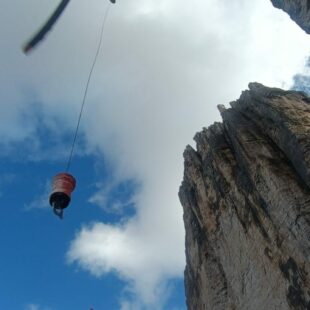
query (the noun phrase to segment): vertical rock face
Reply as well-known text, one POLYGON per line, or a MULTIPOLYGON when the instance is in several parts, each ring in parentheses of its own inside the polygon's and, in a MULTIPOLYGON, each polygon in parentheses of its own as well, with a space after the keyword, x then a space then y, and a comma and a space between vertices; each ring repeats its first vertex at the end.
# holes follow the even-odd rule
POLYGON ((271 1, 275 7, 283 10, 289 14, 292 20, 293 20, 305 31, 309 34, 310 34, 310 0, 271 0, 271 1))
POLYGON ((243 92, 239 100, 231 103, 232 108, 219 107, 224 123, 216 123, 196 135, 197 151, 188 146, 184 152, 185 164, 184 178, 179 194, 184 210, 184 219, 186 231, 186 252, 187 264, 185 272, 185 284, 188 310, 261 309, 310 309, 310 99, 303 93, 264 87, 257 83, 251 83, 248 90, 243 92))

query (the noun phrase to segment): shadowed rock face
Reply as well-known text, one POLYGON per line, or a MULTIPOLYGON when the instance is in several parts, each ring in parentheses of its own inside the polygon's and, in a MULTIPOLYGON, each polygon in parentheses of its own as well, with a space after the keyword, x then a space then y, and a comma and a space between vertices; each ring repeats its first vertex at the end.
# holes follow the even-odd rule
POLYGON ((283 10, 289 14, 292 20, 294 20, 303 30, 309 34, 310 34, 310 0, 271 0, 271 1, 275 7, 283 10))
POLYGON ((186 232, 186 252, 187 264, 185 272, 185 285, 188 308, 192 310, 248 309, 310 309, 310 116, 310 99, 303 93, 264 87, 257 83, 251 83, 248 90, 243 92, 239 100, 231 103, 232 108, 219 107, 224 123, 216 123, 196 135, 197 151, 188 145, 184 153, 185 163, 184 179, 180 188, 179 196, 184 209, 184 220, 186 232))

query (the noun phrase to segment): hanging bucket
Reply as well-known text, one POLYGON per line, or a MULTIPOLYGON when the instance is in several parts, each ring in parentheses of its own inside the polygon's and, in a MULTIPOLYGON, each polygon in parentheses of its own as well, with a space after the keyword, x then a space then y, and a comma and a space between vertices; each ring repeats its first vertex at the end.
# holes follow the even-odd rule
POLYGON ((50 204, 54 209, 58 210, 62 210, 66 208, 69 204, 71 199, 71 194, 75 188, 76 184, 76 182, 75 178, 71 175, 67 173, 60 173, 55 176, 54 177, 52 181, 52 192, 49 199, 50 204))

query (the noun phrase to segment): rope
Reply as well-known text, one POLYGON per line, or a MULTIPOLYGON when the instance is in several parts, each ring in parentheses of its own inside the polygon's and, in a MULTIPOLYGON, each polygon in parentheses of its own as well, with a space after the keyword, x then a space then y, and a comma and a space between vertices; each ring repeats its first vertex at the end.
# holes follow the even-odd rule
POLYGON ((110 9, 111 3, 110 3, 107 8, 105 12, 101 28, 100 37, 95 56, 90 70, 85 88, 84 94, 83 98, 79 115, 77 124, 73 140, 69 157, 66 168, 66 172, 68 172, 70 168, 74 151, 77 138, 80 125, 83 112, 86 101, 89 86, 91 79, 97 60, 101 47, 102 44, 105 25, 107 20, 110 9))

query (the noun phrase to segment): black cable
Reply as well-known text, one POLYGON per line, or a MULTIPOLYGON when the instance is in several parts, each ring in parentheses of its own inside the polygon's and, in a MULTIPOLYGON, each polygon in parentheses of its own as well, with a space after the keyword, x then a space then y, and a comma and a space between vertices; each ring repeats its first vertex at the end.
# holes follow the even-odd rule
POLYGON ((100 38, 96 53, 91 67, 86 85, 83 98, 79 116, 73 140, 69 157, 66 168, 66 172, 68 172, 70 168, 73 155, 76 142, 82 116, 85 104, 89 86, 93 72, 94 68, 96 64, 97 60, 101 47, 103 39, 103 35, 105 26, 110 8, 111 4, 111 2, 106 9, 101 28, 100 38))

